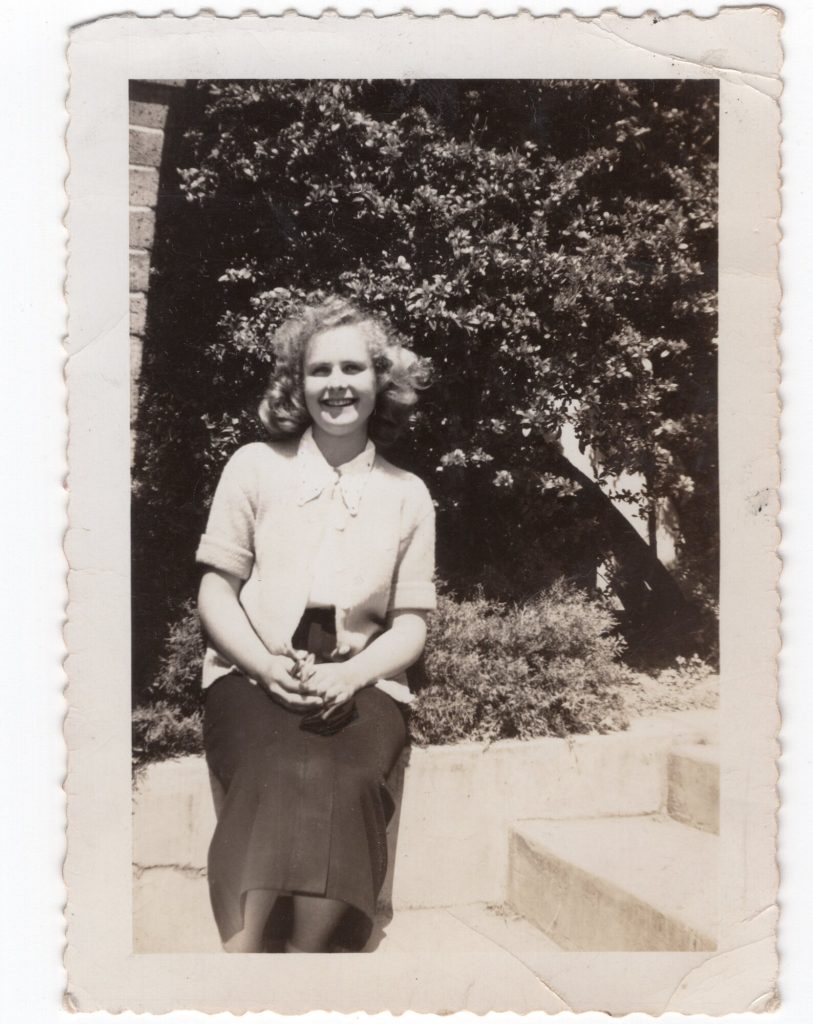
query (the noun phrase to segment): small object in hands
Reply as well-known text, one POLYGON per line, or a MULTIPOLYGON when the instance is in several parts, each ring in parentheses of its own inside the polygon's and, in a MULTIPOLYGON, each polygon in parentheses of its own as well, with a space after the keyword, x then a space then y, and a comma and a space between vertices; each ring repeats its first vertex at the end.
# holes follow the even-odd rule
POLYGON ((334 710, 321 708, 317 711, 309 711, 299 724, 299 728, 309 732, 314 732, 321 736, 331 736, 358 718, 359 714, 354 700, 349 700, 334 710))

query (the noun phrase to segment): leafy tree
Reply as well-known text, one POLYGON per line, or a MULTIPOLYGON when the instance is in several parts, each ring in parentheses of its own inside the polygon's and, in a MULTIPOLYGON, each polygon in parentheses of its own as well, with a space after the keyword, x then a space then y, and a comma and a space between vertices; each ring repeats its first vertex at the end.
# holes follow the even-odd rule
POLYGON ((558 574, 589 584, 598 563, 609 557, 631 637, 686 640, 686 598, 716 595, 716 220, 717 84, 703 81, 209 81, 189 84, 162 191, 139 417, 134 523, 137 629, 144 657, 192 587, 192 555, 208 497, 224 460, 237 444, 261 436, 251 412, 273 361, 267 336, 301 299, 314 291, 339 291, 391 320, 435 369, 435 380, 409 433, 392 456, 427 479, 439 506, 439 569, 463 595, 479 585, 498 598, 527 598, 558 574), (672 577, 603 492, 565 459, 556 440, 566 422, 593 452, 600 478, 639 472, 647 482, 642 493, 625 495, 645 518, 664 496, 678 511, 680 570, 672 577))

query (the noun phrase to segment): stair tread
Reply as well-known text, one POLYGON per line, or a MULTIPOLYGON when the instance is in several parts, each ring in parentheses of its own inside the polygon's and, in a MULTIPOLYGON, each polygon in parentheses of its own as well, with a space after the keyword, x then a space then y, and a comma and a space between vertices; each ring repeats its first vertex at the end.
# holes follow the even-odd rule
POLYGON ((715 936, 717 928, 718 860, 718 837, 683 825, 665 816, 655 816, 556 821, 539 819, 517 821, 512 828, 534 851, 544 851, 616 887, 659 911, 709 936, 715 936))

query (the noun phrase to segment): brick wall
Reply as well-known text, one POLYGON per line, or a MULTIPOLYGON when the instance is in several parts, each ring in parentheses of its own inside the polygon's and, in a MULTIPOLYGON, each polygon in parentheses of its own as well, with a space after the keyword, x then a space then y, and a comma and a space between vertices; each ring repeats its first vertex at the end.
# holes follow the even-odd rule
POLYGON ((131 425, 136 421, 138 388, 147 315, 152 253, 167 122, 185 84, 184 80, 161 80, 157 81, 131 81, 129 100, 129 261, 131 386, 131 425))

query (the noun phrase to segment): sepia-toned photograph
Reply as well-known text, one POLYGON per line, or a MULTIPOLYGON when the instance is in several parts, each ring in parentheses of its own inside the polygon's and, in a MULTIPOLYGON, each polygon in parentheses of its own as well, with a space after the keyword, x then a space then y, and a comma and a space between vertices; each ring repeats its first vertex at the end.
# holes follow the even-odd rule
POLYGON ((768 7, 710 18, 485 19, 115 18, 76 29, 71 45, 69 352, 71 601, 68 630, 68 975, 71 1006, 114 1011, 563 1011, 722 1013, 776 1006, 776 425, 778 22, 768 7))
POLYGON ((490 943, 542 950, 711 950, 715 948, 719 763, 717 748, 718 635, 717 270, 718 81, 646 80, 132 81, 130 90, 133 443, 132 576, 135 815, 134 944, 138 952, 321 952, 490 943))

